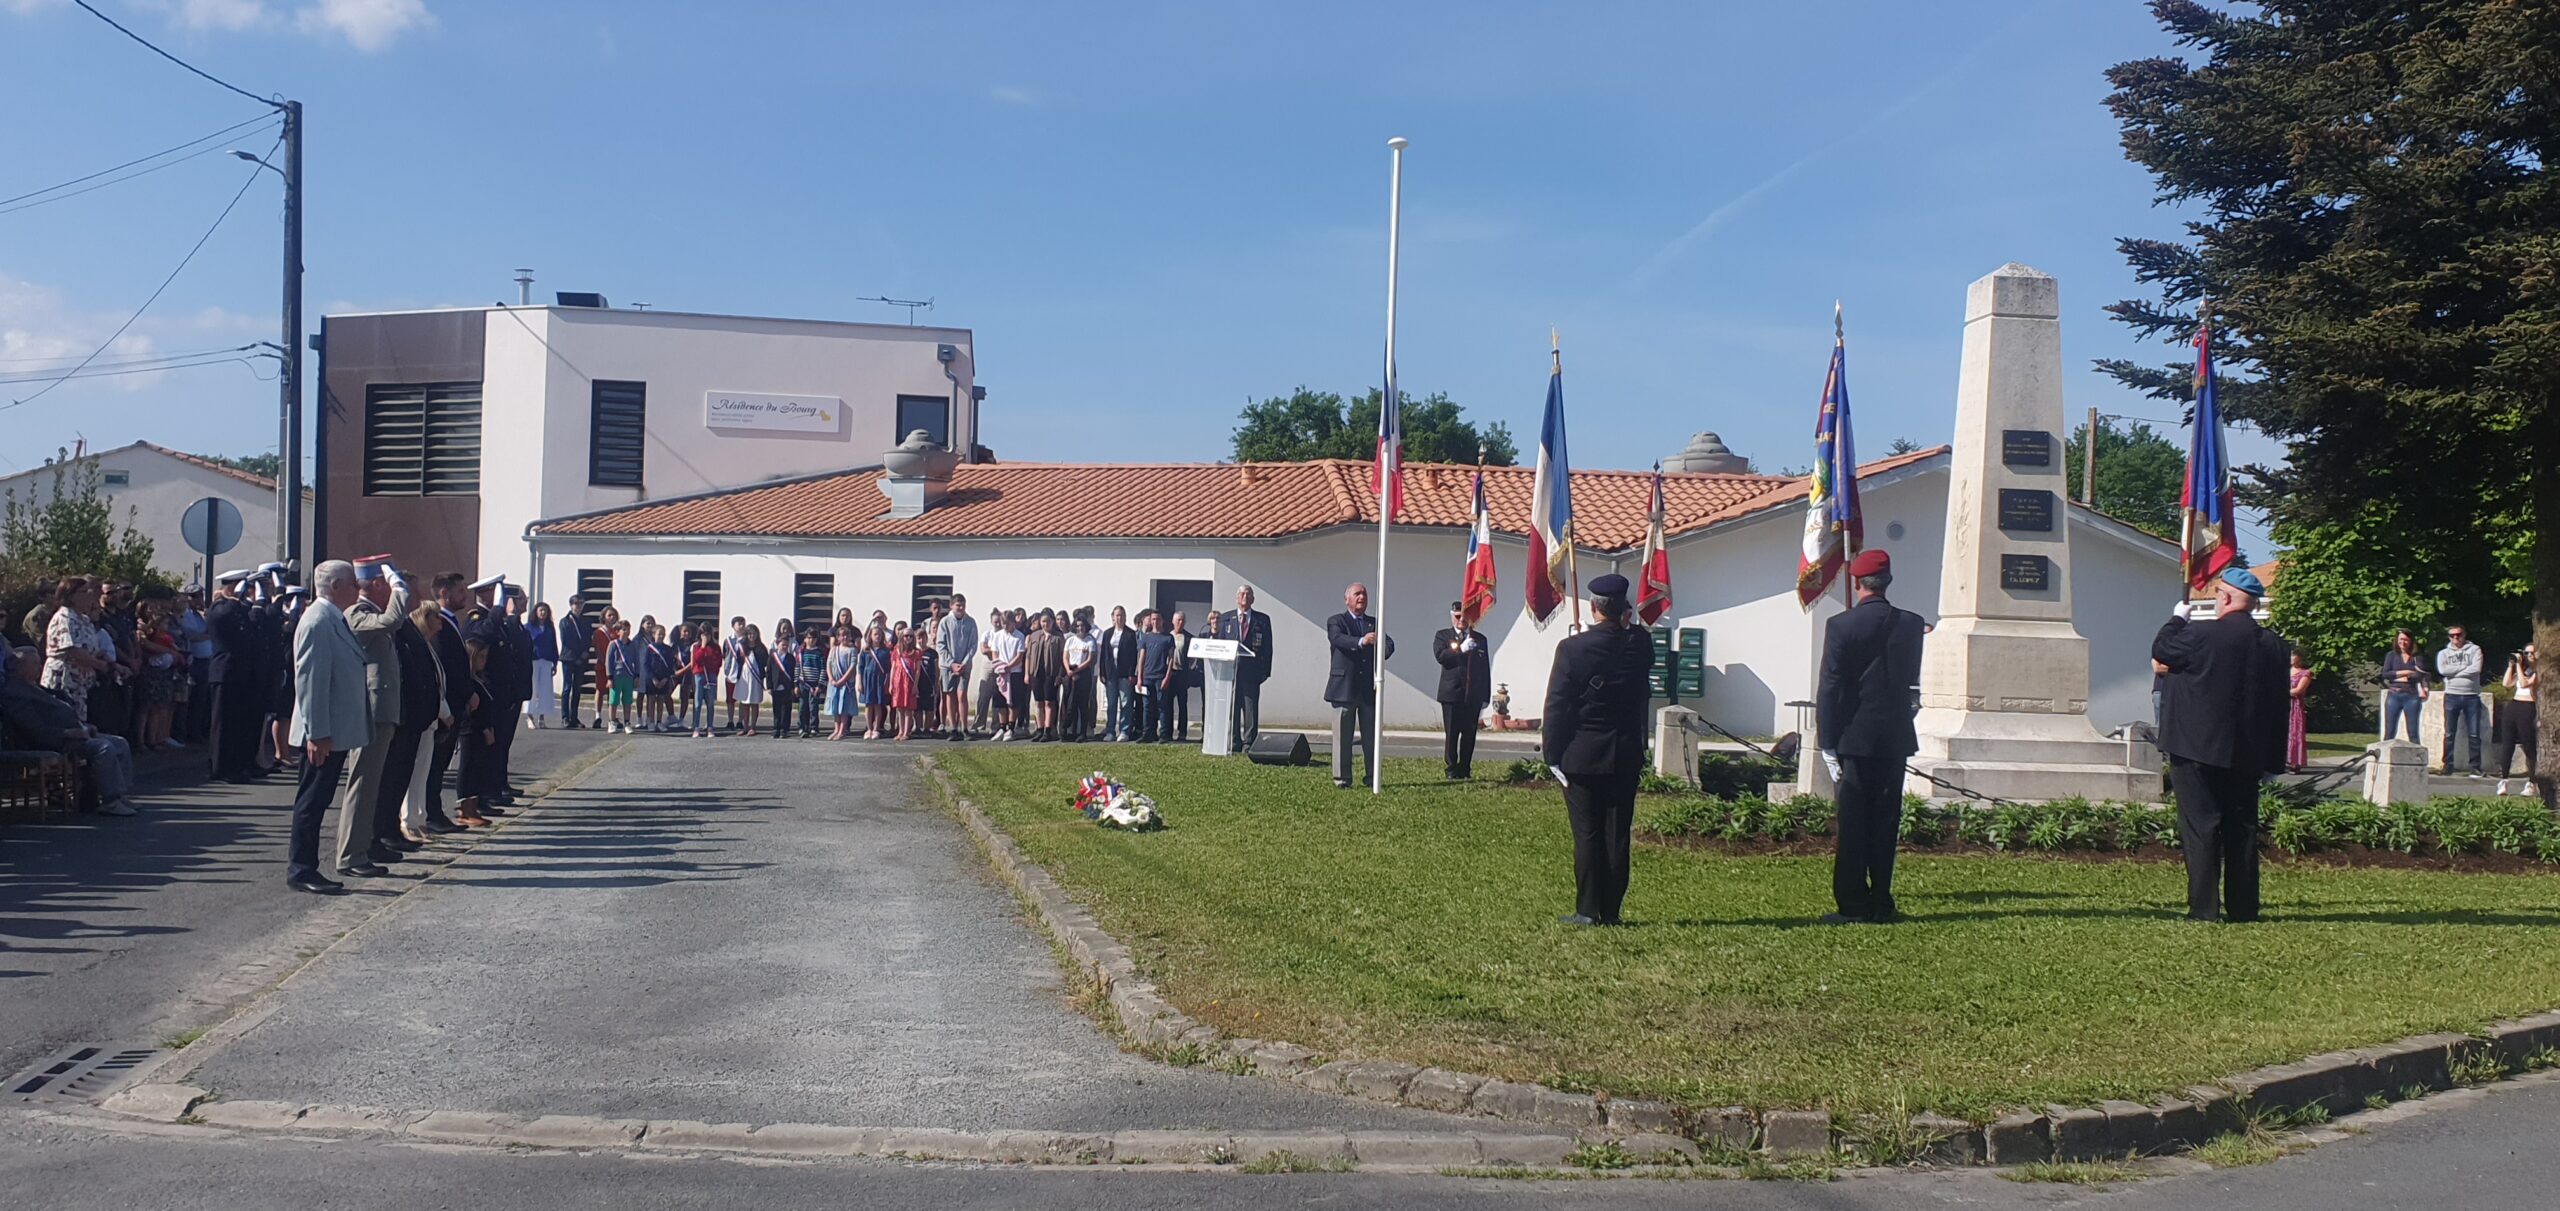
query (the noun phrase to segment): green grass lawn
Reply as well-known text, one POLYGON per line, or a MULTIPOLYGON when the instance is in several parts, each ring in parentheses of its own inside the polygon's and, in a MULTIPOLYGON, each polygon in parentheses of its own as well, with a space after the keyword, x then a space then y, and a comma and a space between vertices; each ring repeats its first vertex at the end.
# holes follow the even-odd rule
POLYGON ((1895 891, 1909 922, 1891 927, 1820 927, 1812 920, 1830 908, 1828 859, 1731 856, 1639 844, 1624 929, 1574 930, 1553 923, 1571 905, 1570 842, 1556 791, 1439 783, 1436 761, 1390 761, 1386 796, 1333 790, 1321 769, 1265 767, 1152 748, 998 746, 936 753, 962 787, 1111 930, 1181 1009, 1235 1036, 1291 1040, 1339 1058, 1383 1058, 1699 1105, 1931 1110, 1980 1117, 2002 1106, 2153 1096, 2261 1064, 2560 1006, 2560 876, 2270 867, 2266 924, 2233 928, 2183 923, 2183 874, 2175 864, 1905 855, 1895 891), (1171 827, 1153 835, 1100 830, 1066 808, 1077 777, 1099 765, 1157 799, 1171 827))
POLYGON ((2306 749, 2314 759, 2327 758, 2333 759, 2353 757, 2360 754, 2377 739, 2373 732, 2349 732, 2345 733, 2307 733, 2306 738, 2306 749))

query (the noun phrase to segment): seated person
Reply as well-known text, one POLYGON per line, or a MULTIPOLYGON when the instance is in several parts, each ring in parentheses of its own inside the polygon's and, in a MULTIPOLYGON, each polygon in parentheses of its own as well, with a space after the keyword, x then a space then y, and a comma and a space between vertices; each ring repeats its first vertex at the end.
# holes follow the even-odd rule
POLYGON ((124 739, 99 733, 81 722, 71 703, 39 685, 43 662, 35 648, 21 647, 11 653, 6 681, 0 683, 0 749, 52 751, 88 764, 97 783, 103 814, 129 817, 136 812, 129 800, 132 777, 131 751, 124 739))

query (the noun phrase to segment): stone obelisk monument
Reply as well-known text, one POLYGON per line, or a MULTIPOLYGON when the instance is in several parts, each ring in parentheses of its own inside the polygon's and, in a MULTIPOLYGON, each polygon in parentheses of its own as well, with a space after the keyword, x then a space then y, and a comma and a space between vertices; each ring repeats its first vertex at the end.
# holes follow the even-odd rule
MULTIPOLYGON (((2146 801, 2157 798, 2158 770, 2130 765, 2127 743, 2103 737, 2088 720, 2089 642, 2074 628, 2057 282, 2036 270, 2012 262, 1969 286, 1955 425, 1938 624, 1924 646, 1914 767, 1991 796, 2027 801, 2079 796, 2146 801)), ((1941 798, 1949 792, 1913 777, 1909 790, 1941 798)))

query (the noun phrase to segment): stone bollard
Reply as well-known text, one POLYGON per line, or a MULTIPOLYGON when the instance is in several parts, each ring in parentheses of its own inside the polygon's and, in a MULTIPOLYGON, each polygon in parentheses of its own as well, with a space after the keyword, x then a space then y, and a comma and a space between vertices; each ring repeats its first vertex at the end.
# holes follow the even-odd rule
POLYGON ((1654 770, 1660 776, 1678 778, 1688 786, 1697 787, 1700 782, 1697 734, 1690 725, 1698 718, 1697 712, 1687 707, 1674 704, 1657 710, 1654 738, 1654 770))
POLYGON ((2418 744, 2405 741, 2381 741, 2367 748, 2368 760, 2364 770, 2363 795, 2366 800, 2381 805, 2426 801, 2429 797, 2426 749, 2418 744))

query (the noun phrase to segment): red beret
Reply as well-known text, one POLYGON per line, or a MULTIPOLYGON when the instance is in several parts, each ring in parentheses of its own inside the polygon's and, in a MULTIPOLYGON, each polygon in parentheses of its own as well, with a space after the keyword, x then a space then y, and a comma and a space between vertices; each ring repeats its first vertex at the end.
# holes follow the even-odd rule
POLYGON ((1890 555, 1883 549, 1870 549, 1861 552, 1851 562, 1848 569, 1851 577, 1862 577, 1891 572, 1890 555))

